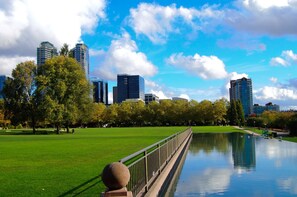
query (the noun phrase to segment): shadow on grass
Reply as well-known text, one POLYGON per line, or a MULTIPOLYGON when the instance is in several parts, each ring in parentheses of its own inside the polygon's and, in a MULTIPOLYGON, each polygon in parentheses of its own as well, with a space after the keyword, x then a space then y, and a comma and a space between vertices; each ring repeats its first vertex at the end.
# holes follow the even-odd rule
MULTIPOLYGON (((103 183, 102 182, 100 174, 99 176, 96 176, 75 187, 71 189, 70 190, 63 193, 64 194, 59 195, 59 197, 64 197, 69 195, 70 196, 77 196, 84 193, 85 192, 89 190, 95 186, 101 184, 99 183, 103 183)), ((98 196, 100 196, 100 190, 98 190, 98 196)))
POLYGON ((61 132, 59 133, 61 134, 56 134, 58 133, 54 130, 37 130, 34 134, 32 130, 13 130, 15 129, 9 130, 9 129, 7 130, 0 130, 0 135, 53 135, 67 134, 71 134, 73 133, 61 132))

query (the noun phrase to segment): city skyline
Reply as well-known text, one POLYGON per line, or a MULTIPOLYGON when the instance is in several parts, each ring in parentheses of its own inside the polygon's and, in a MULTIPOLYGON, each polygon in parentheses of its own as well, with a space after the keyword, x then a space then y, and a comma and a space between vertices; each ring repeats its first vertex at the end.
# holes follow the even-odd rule
POLYGON ((294 22, 297 15, 297 5, 293 1, 285 0, 272 1, 258 0, 243 0, 229 1, 225 0, 209 1, 173 1, 161 0, 150 3, 146 1, 129 1, 124 4, 119 1, 87 0, 83 2, 74 2, 70 4, 63 0, 44 1, 40 2, 31 0, 14 0, 3 3, 0 9, 4 20, 0 21, 1 26, 0 33, 0 74, 10 75, 13 68, 19 63, 26 60, 36 60, 36 47, 45 40, 50 42, 59 49, 65 43, 69 44, 71 49, 80 41, 89 47, 90 61, 90 76, 96 77, 109 82, 109 101, 112 102, 112 87, 116 85, 116 75, 125 73, 141 75, 145 78, 146 93, 156 94, 160 99, 164 98, 181 97, 201 101, 205 99, 213 101, 222 97, 228 98, 229 81, 245 77, 253 79, 253 90, 254 102, 262 105, 271 102, 281 106, 281 110, 297 109, 297 40, 297 27, 294 22))

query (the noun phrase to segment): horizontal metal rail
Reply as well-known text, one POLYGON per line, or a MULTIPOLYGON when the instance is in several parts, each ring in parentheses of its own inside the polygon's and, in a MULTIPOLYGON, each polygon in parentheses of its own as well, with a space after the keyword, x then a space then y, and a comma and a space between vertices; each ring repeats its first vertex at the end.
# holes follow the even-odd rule
POLYGON ((133 196, 141 196, 145 194, 162 171, 175 153, 186 139, 193 133, 190 127, 184 131, 177 133, 166 138, 133 154, 130 155, 120 160, 120 162, 124 163, 129 169, 130 173, 130 180, 126 188, 133 193, 133 196))

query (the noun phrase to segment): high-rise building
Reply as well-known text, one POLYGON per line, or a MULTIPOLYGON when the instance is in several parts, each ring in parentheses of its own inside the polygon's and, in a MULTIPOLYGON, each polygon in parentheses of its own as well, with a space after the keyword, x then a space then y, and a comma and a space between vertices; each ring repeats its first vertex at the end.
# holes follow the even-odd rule
POLYGON ((117 99, 118 97, 117 90, 117 86, 114 86, 113 89, 113 103, 118 103, 117 99))
POLYGON ((145 104, 149 104, 149 103, 154 101, 159 103, 159 97, 154 94, 145 94, 145 104))
POLYGON ((58 55, 57 50, 57 49, 54 45, 49 42, 45 41, 46 42, 41 42, 40 46, 37 49, 37 65, 39 66, 44 64, 46 60, 58 55))
POLYGON ((3 97, 3 93, 2 93, 6 79, 7 79, 7 76, 3 75, 0 75, 0 99, 4 98, 3 97))
POLYGON ((78 43, 75 48, 71 50, 73 56, 82 67, 84 69, 87 79, 89 79, 89 51, 87 45, 86 45, 82 43, 78 43))
POLYGON ((144 101, 145 100, 144 91, 144 80, 141 76, 137 75, 130 75, 125 74, 121 75, 117 75, 117 102, 120 103, 126 100, 127 99, 140 99, 144 101))
POLYGON ((257 115, 261 115, 264 111, 275 111, 279 112, 280 110, 280 106, 275 104, 273 104, 270 102, 268 103, 264 106, 262 106, 258 104, 254 104, 253 109, 253 113, 257 115))
POLYGON ((93 96, 94 102, 101 103, 105 103, 103 104, 108 105, 108 83, 102 80, 96 79, 92 79, 93 87, 94 87, 93 92, 93 96))
POLYGON ((240 100, 242 104, 245 116, 247 117, 248 115, 253 113, 253 103, 252 84, 252 80, 244 77, 244 78, 230 81, 230 87, 229 91, 230 97, 230 101, 235 100, 240 100))

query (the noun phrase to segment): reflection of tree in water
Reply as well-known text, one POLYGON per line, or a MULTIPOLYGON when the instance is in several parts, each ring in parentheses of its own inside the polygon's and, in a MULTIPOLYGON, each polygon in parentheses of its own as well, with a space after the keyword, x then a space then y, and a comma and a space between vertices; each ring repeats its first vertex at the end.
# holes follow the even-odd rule
POLYGON ((219 151, 217 152, 225 153, 229 152, 228 134, 221 133, 213 134, 205 134, 201 133, 203 134, 193 134, 192 141, 189 148, 189 151, 194 154, 198 154, 200 150, 208 154, 214 151, 219 151))

